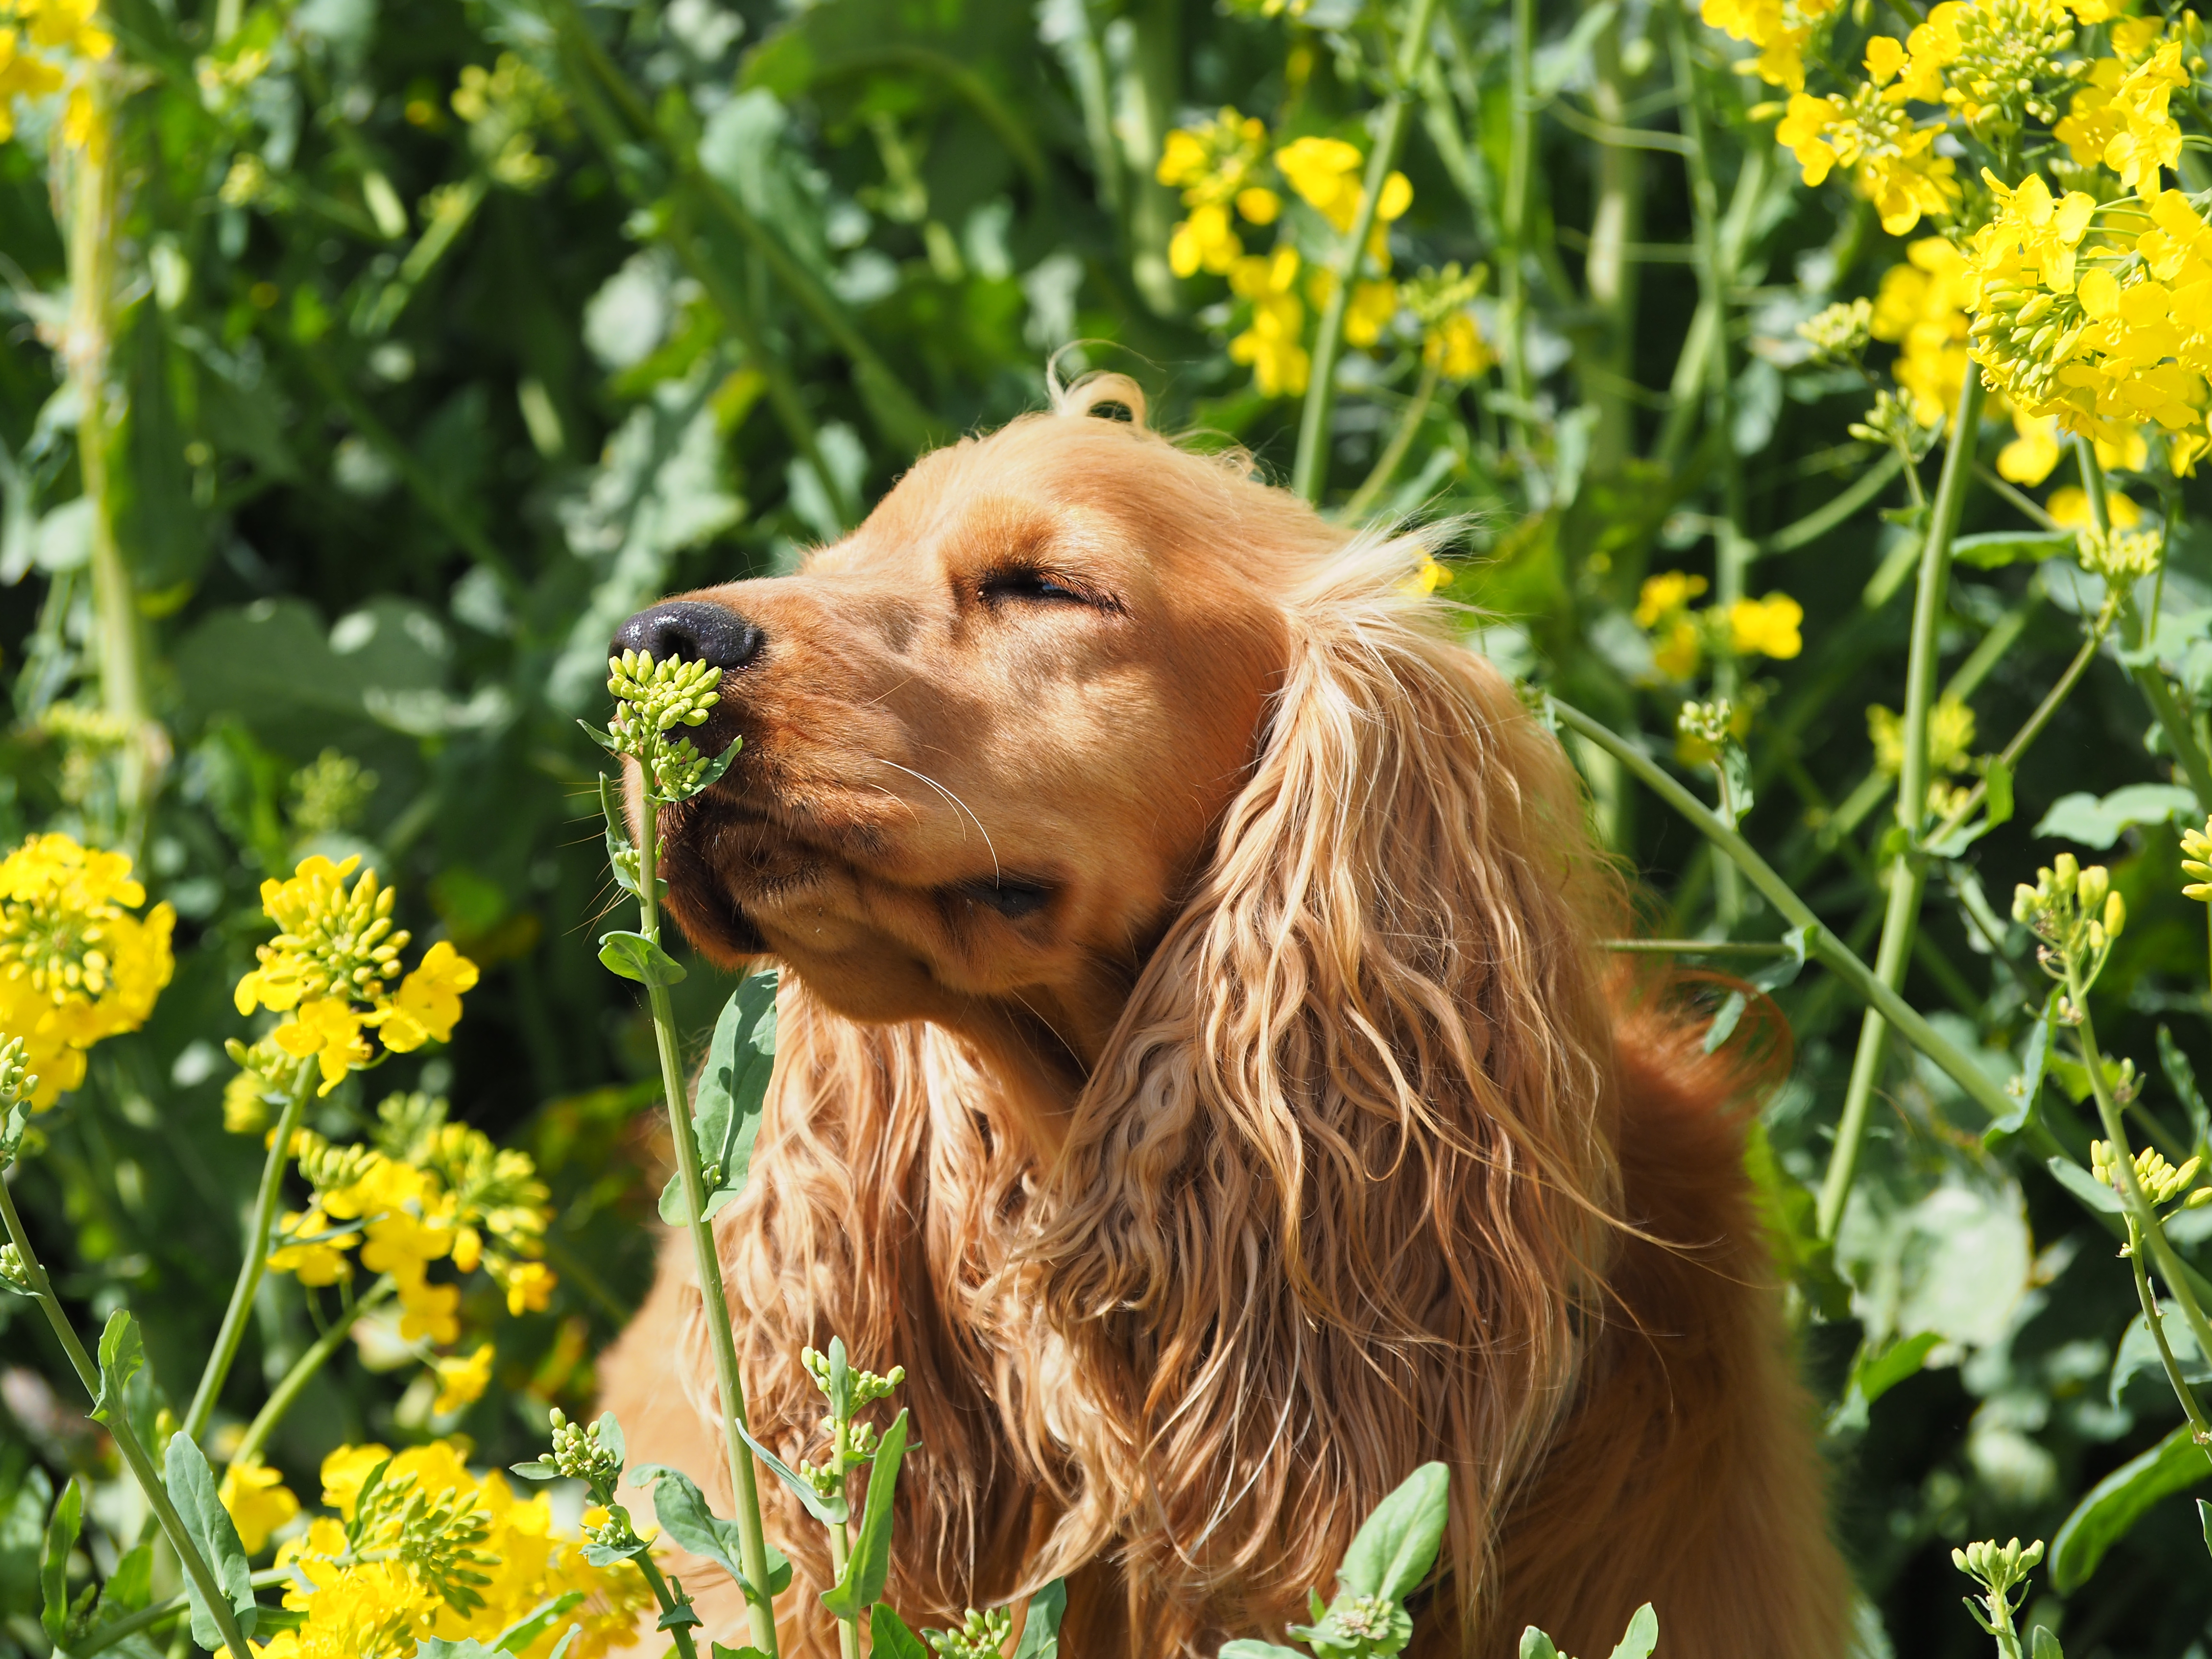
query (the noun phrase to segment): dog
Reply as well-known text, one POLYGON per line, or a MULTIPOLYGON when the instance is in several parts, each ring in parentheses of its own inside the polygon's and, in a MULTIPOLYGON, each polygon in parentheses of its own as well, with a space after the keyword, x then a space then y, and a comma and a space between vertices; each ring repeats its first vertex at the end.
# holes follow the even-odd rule
MULTIPOLYGON (((776 1063, 745 1194, 715 1224, 752 1430, 788 1461, 819 1449, 823 1403, 798 1354, 841 1335, 860 1364, 902 1365, 915 1443, 900 1481, 889 1600, 916 1626, 1068 1583, 1060 1650, 1078 1659, 1212 1653, 1226 1638, 1283 1639, 1374 1504, 1425 1460, 1449 1466, 1451 1516, 1434 1580, 1413 1598, 1415 1654, 1509 1655, 1528 1623, 1575 1652, 1607 1651, 1639 1603, 1655 1603, 1665 1651, 1700 1659, 1835 1659, 1848 1645, 1850 1583, 1831 1537, 1811 1404, 1796 1381, 1778 1289, 1741 1155, 1753 1076, 1696 1040, 1599 946, 1631 914, 1627 888, 1593 843, 1568 757, 1418 581, 1425 538, 1355 534, 1255 477, 1242 453, 1205 454, 1151 431, 1137 386, 1110 374, 1054 390, 1054 408, 927 455, 846 538, 810 554, 796 574, 710 587, 632 617, 615 645, 717 662, 722 699, 698 746, 744 745, 720 784, 661 816, 669 915, 712 963, 781 963, 776 1063)), ((677 1465, 729 1512, 704 1312, 688 1244, 672 1238, 648 1300, 601 1369, 634 1459, 677 1465)), ((816 1592, 833 1580, 821 1528, 766 1480, 767 1524, 797 1575, 778 1612, 792 1652, 834 1650, 816 1592)), ((722 1574, 678 1559, 711 1632, 742 1640, 743 1606, 722 1574)))

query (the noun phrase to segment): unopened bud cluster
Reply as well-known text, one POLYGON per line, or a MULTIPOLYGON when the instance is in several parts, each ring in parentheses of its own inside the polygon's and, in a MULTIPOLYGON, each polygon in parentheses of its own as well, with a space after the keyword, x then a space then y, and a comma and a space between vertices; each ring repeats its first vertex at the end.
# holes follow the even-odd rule
POLYGON ((1004 1607, 981 1611, 968 1608, 962 1627, 957 1630, 925 1630, 921 1634, 940 1659, 999 1659, 1003 1645, 1012 1632, 1012 1611, 1004 1607))
POLYGON ((2112 584, 2128 583, 2155 573, 2162 548, 2162 534, 2158 529, 2098 531, 2092 527, 2077 531, 2077 558, 2084 569, 2112 584))
MULTIPOLYGON (((2177 1169, 2157 1150, 2147 1147, 2136 1152, 2132 1160, 2136 1183, 2153 1206, 2161 1206, 2185 1194, 2185 1207, 2197 1208, 2212 1201, 2212 1186, 2191 1189, 2203 1164, 2201 1157, 2192 1157, 2177 1169)), ((2090 1150, 2092 1172, 2098 1181, 2117 1190, 2122 1190, 2117 1171, 2118 1158, 2111 1142, 2093 1140, 2090 1150)))
POLYGON ((594 1526, 587 1517, 582 1529, 587 1541, 606 1550, 625 1555, 633 1554, 643 1549, 646 1542, 636 1532, 627 1509, 618 1504, 605 1506, 605 1519, 594 1526))
POLYGON ((1734 705, 1723 696, 1709 702, 1685 701, 1677 715, 1677 734, 1716 751, 1729 738, 1735 714, 1734 705))
MULTIPOLYGON (((856 1367, 848 1372, 852 1404, 856 1408, 884 1399, 904 1382, 904 1367, 896 1364, 886 1376, 856 1367)), ((801 1362, 819 1390, 827 1397, 832 1391, 832 1364, 827 1355, 809 1346, 801 1350, 801 1362)))
POLYGON ((1865 349, 1871 338, 1873 308, 1870 300, 1860 298, 1851 301, 1832 304, 1796 326, 1796 333, 1812 346, 1816 358, 1822 360, 1854 359, 1865 349))
POLYGON ((1899 448, 1917 459, 1926 453, 1938 429, 1920 421, 1911 400, 1885 388, 1878 392, 1875 405, 1848 428, 1850 435, 1863 441, 1899 448))
POLYGON ((1410 1642, 1413 1628, 1411 1617, 1399 1603, 1384 1596, 1340 1595, 1318 1622, 1301 1633, 1321 1659, 1382 1659, 1398 1653, 1410 1642))
POLYGON ((2126 911, 2121 895, 2111 889, 2108 872, 2102 866, 2081 866, 2070 854, 2060 854, 2052 865, 2039 869, 2037 884, 2016 886, 2012 909, 2013 920, 2031 928, 2045 944, 2040 957, 2046 971, 2062 981, 2076 974, 2082 991, 2095 980, 2113 943, 2125 927, 2126 911))
POLYGON ((1993 1540, 1974 1542, 1952 1551, 1954 1567, 1981 1583, 1992 1595, 2001 1595, 2027 1577, 2027 1574, 2044 1557, 2044 1545, 2039 1540, 2024 1547, 2016 1537, 2001 1546, 1993 1540))
POLYGON ((38 1089, 40 1079, 27 1071, 26 1044, 21 1037, 14 1037, 0 1047, 0 1115, 4 1115, 9 1108, 30 1098, 38 1089))
POLYGON ((2212 901, 2212 818, 2208 818, 2204 830, 2185 830, 2181 836, 2182 871, 2196 879, 2182 889, 2185 897, 2203 901, 2212 901))
POLYGON ((17 1294, 30 1295, 33 1293, 33 1281, 27 1266, 15 1243, 0 1244, 0 1285, 17 1294))
POLYGON ((583 1480, 592 1488, 611 1487, 623 1468, 622 1455, 600 1440, 597 1428, 571 1422, 557 1407, 551 1412, 551 1459, 563 1476, 583 1480))
POLYGON ((607 685, 617 705, 608 731, 613 752, 636 760, 647 775, 649 793, 659 801, 672 803, 685 799, 703 787, 711 764, 685 737, 668 735, 679 727, 698 727, 720 700, 715 689, 723 670, 697 660, 672 658, 656 660, 647 654, 627 650, 620 657, 610 659, 607 685))

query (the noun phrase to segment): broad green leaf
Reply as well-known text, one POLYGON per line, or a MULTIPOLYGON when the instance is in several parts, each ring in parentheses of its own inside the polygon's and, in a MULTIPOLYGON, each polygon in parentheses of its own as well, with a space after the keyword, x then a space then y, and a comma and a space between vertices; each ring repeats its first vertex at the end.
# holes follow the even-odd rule
POLYGON ((825 1497, 817 1492, 811 1484, 750 1435, 744 1425, 735 1425, 738 1433, 753 1453, 801 1503, 811 1516, 825 1525, 841 1524, 850 1518, 849 1503, 842 1492, 825 1497))
POLYGON ((2030 1638, 2029 1659, 2063 1659, 2063 1653, 2058 1639, 2047 1626, 2038 1625, 2033 1628, 2030 1638))
POLYGON ((1893 1387, 1922 1371, 1927 1357, 1943 1340, 1937 1332, 1923 1332, 1882 1346, 1863 1342, 1855 1360, 1844 1398, 1829 1415, 1826 1431, 1835 1434, 1863 1431, 1867 1425, 1869 1411, 1873 1403, 1893 1387))
POLYGON ((733 1649, 714 1641, 710 1645, 712 1659, 767 1659, 767 1656, 756 1647, 749 1645, 733 1649))
POLYGON ((613 1411, 604 1412, 593 1425, 593 1433, 599 1444, 607 1449, 618 1462, 627 1462, 626 1438, 613 1411))
POLYGON ((572 1590, 553 1598, 507 1626, 493 1639, 494 1650, 511 1654, 520 1654, 541 1638, 559 1617, 572 1611, 587 1598, 584 1591, 572 1590))
POLYGON ((666 953, 656 942, 635 932, 614 930, 600 936, 599 958, 606 968, 621 976, 651 987, 667 988, 681 982, 687 975, 686 969, 666 953))
POLYGON ((1518 1659, 1560 1659, 1556 1646, 1547 1634, 1534 1626, 1524 1628, 1518 1648, 1518 1659))
MULTIPOLYGON (((204 1453, 190 1436, 179 1430, 170 1440, 166 1451, 164 1483, 185 1529, 210 1568, 220 1588, 231 1604, 241 1631, 250 1638, 255 1632, 258 1610, 251 1581, 251 1569, 234 1524, 220 1500, 216 1480, 204 1453)), ((189 1573, 185 1577, 193 1639, 210 1652, 222 1651, 222 1633, 189 1573)))
POLYGON ((1310 1659, 1299 1650, 1255 1639, 1241 1638, 1225 1643, 1219 1650, 1219 1659, 1310 1659))
POLYGON ((99 1605, 101 1613, 125 1613, 142 1610, 151 1603, 153 1545, 149 1539, 123 1555, 102 1588, 99 1605))
POLYGON ((2130 827, 2173 821, 2193 823, 2199 810, 2193 792, 2179 785, 2145 783, 2125 786, 2101 798, 2079 792, 2063 796, 2050 807, 2033 830, 2035 836, 2062 839, 2088 848, 2109 849, 2130 827))
MULTIPOLYGON (((2139 1378, 2153 1379, 2161 1410, 2172 1410, 2172 1401, 2156 1340, 2144 1316, 2139 1312, 2130 1322, 2121 1340, 2112 1369, 2108 1393, 2109 1404, 2122 1407, 2131 1385, 2139 1378)), ((2212 1370, 2199 1350, 2194 1334, 2179 1311, 2170 1307, 2162 1310, 2161 1328, 2185 1381, 2197 1384, 2212 1380, 2212 1370)))
POLYGON ((1816 1198, 1811 1190, 1780 1163, 1764 1123, 1754 1118, 1747 1127, 1743 1165, 1751 1182, 1755 1203, 1777 1260, 1824 1319, 1841 1319, 1850 1310, 1850 1290, 1835 1269, 1833 1244, 1818 1236, 1816 1198))
POLYGON ((2051 1157, 2046 1160, 2046 1166, 2054 1178, 2088 1207, 2100 1212, 2118 1215, 2124 1213, 2124 1206, 2118 1194, 2099 1181, 2087 1170, 2064 1157, 2051 1157))
MULTIPOLYGON (((716 1026, 694 1100, 694 1127, 706 1181, 703 1218, 710 1220, 742 1193, 773 1067, 775 1001, 779 975, 771 970, 749 976, 726 1002, 716 1026)), ((683 1225, 686 1218, 680 1170, 665 1186, 659 1206, 663 1220, 672 1225, 683 1225)))
POLYGON ((81 1528, 84 1491, 74 1478, 66 1484, 49 1521, 40 1561, 40 1577, 42 1601, 40 1622, 49 1638, 58 1648, 66 1644, 70 1609, 67 1583, 68 1561, 77 1543, 81 1528))
POLYGON ((1611 1659, 1649 1659, 1656 1644, 1659 1634, 1658 1621, 1652 1604, 1646 1602, 1640 1607, 1632 1616, 1623 1637, 1613 1650, 1611 1659))
MULTIPOLYGON (((932 1659, 931 1651, 890 1606, 878 1601, 871 1610, 868 1621, 872 1659, 932 1659)), ((726 1650, 717 1649, 717 1659, 726 1650)))
POLYGON ((847 1350, 841 1336, 833 1335, 825 1356, 828 1383, 827 1399, 831 1416, 841 1419, 850 1417, 853 1408, 852 1395, 853 1375, 847 1350))
POLYGON ((2077 1504, 2052 1540, 2048 1559, 2051 1588, 2063 1595, 2088 1580, 2109 1548, 2129 1533, 2141 1516, 2157 1501, 2201 1482, 2212 1470, 2212 1459, 2193 1442, 2191 1430, 2185 1424, 2169 1433, 2159 1444, 2106 1476, 2077 1504))
POLYGON ((656 1629, 672 1631, 700 1627, 704 1622, 688 1597, 663 1612, 657 1621, 656 1629))
POLYGON ((1435 1559, 1449 1518, 1449 1472, 1442 1462, 1431 1462, 1419 1468, 1376 1507, 1354 1536, 1338 1573, 1340 1583, 1355 1594, 1401 1601, 1425 1578, 1435 1559))
POLYGON ((97 1347, 101 1388, 89 1414, 113 1428, 118 1413, 125 1413, 125 1389, 144 1363, 143 1345, 135 1321, 126 1310, 118 1309, 109 1316, 97 1347))
POLYGON ((1954 538, 1950 544, 1954 561, 1979 568, 1996 568, 2017 562, 2039 562, 2052 557, 2072 556, 2077 546, 2076 537, 2069 531, 2039 532, 1995 532, 1954 538))
POLYGON ((1029 1600, 1021 1632, 1012 1659, 1053 1659, 1057 1651, 1059 1629, 1066 1610, 1066 1589, 1065 1579, 1056 1578, 1037 1590, 1029 1600))
POLYGON ((1984 1146, 1992 1146, 2001 1137, 2019 1133, 2032 1117, 2051 1054, 2051 1046, 2062 994, 2056 987, 2048 994, 2044 1009, 2031 1029, 2023 1059, 2023 1072, 2007 1087, 2016 1103, 2004 1116, 1993 1120, 1983 1134, 1984 1146))
MULTIPOLYGON (((701 1491, 687 1475, 666 1465, 645 1464, 629 1471, 632 1480, 641 1487, 651 1486, 655 1515, 665 1533, 683 1548, 719 1565, 738 1583, 750 1601, 762 1599, 742 1571, 739 1523, 714 1515, 701 1491)), ((787 1587, 791 1574, 790 1563, 770 1546, 769 1551, 769 1595, 772 1597, 787 1587)))
POLYGON ((836 1584, 821 1595, 823 1604, 838 1618, 857 1620, 880 1598, 890 1565, 896 1483, 908 1437, 908 1413, 902 1409, 883 1435, 880 1446, 872 1462, 863 1515, 843 1572, 836 1584))

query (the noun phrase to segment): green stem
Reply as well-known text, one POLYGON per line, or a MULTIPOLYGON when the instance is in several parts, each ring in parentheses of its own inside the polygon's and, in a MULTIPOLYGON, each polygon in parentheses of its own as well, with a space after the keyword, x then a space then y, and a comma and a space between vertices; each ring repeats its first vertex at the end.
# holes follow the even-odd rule
MULTIPOLYGON (((2040 734, 2096 655, 2108 626, 2109 611, 2100 611, 2097 623, 2059 679, 1997 757, 1999 763, 2010 769, 2040 734)), ((1940 845, 1970 820, 1987 795, 1986 778, 1978 781, 1962 802, 1935 828, 1927 839, 1930 845, 1940 845)))
POLYGON ((1765 538, 1756 549, 1759 556, 1788 552, 1817 539, 1876 497, 1905 465, 1903 458, 1893 449, 1826 503, 1765 538))
POLYGON ((1507 123, 1507 157, 1500 222, 1500 265, 1501 269, 1500 350, 1510 404, 1508 416, 1516 450, 1528 447, 1526 425, 1533 390, 1527 358, 1526 325, 1527 297, 1525 276, 1528 202, 1533 164, 1534 117, 1533 91, 1534 0, 1512 0, 1507 123))
MULTIPOLYGON (((2188 720, 2182 715, 2169 684, 2155 659, 2128 663, 2128 669, 2166 738, 2202 810, 2212 813, 2212 768, 2188 720)), ((2110 534, 2111 526, 2106 481, 2091 440, 2076 436, 2074 445, 2094 526, 2100 534, 2110 534)), ((2132 653, 2142 646, 2144 624, 2130 589, 2120 596, 2120 623, 2124 642, 2132 653)))
POLYGON ((396 1286, 388 1277, 381 1279, 361 1297, 346 1316, 336 1322, 296 1359, 259 1411, 231 1455, 230 1462, 236 1464, 258 1455, 274 1431, 307 1386, 350 1334, 359 1317, 392 1295, 396 1286))
MULTIPOLYGON (((830 1547, 833 1583, 842 1582, 849 1554, 849 1538, 845 1523, 825 1524, 830 1547)), ((840 1659, 860 1659, 857 1620, 837 1617, 840 1659)))
MULTIPOLYGON (((679 1604, 678 1599, 647 1549, 632 1558, 640 1567, 665 1614, 673 1611, 679 1604)), ((678 1625, 668 1628, 680 1659, 696 1659, 696 1646, 689 1626, 678 1625)))
MULTIPOLYGON (((77 1639, 67 1650, 68 1659, 88 1659, 142 1631, 149 1631, 188 1611, 189 1598, 180 1592, 163 1601, 103 1625, 77 1639)), ((251 1575, 250 1582, 256 1589, 296 1583, 295 1571, 289 1567, 264 1569, 251 1575)))
POLYGON ((2142 1233, 2130 1218, 2129 1224, 2129 1256, 2140 1304, 2170 1386, 2182 1406, 2199 1445, 2212 1445, 2212 1425, 2208 1425, 2201 1406, 2179 1364, 2165 1333, 2160 1315, 2144 1263, 2142 1233))
POLYGON ((1602 948, 1611 951, 1635 954, 1688 954, 1709 956, 1771 957, 1789 954, 1789 947, 1779 943, 1755 941, 1711 941, 1685 939, 1620 939, 1603 940, 1602 948))
MULTIPOLYGON (((739 1535, 740 1565, 755 1593, 746 1596, 752 1644, 770 1659, 777 1659, 779 1646, 768 1587, 767 1550, 753 1461, 737 1430, 745 1423, 745 1407, 726 1296, 710 1222, 703 1218, 707 1194, 677 1039, 673 1011, 665 985, 651 984, 647 989, 672 1132, 721 1404, 722 1425, 739 1535)), ((649 794, 645 800, 639 843, 641 933, 658 944, 657 890, 658 808, 649 794)))
MULTIPOLYGON (((180 1561, 209 1607, 233 1659, 255 1659, 228 1598, 198 1547, 184 1526, 122 1403, 118 1401, 106 1426, 180 1561)), ((100 1370, 77 1337, 23 1226, 3 1176, 0 1177, 0 1220, 16 1250, 33 1297, 37 1301, 88 1394, 97 1401, 102 1390, 100 1370)))
POLYGON ((1402 414, 1391 439, 1368 476, 1338 514, 1344 522, 1357 522, 1394 477, 1427 413, 1441 377, 1440 362, 1425 362, 1413 396, 1402 414))
MULTIPOLYGON (((1395 61, 1394 88, 1382 107, 1382 117, 1368 160, 1362 198, 1352 226, 1337 251, 1333 267, 1335 279, 1322 315, 1315 347, 1293 470, 1292 488, 1309 502, 1318 504, 1326 485, 1337 362, 1340 352, 1345 317, 1374 223, 1383 187, 1395 165, 1403 135, 1407 106, 1428 52, 1431 20, 1437 0, 1415 0, 1395 61)), ((1516 6, 1527 6, 1531 0, 1516 0, 1516 6)))
POLYGON ((265 1271, 269 1242, 281 1195, 283 1173, 289 1161, 291 1144, 319 1073, 311 1061, 302 1061, 300 1074, 274 1133, 248 1224, 245 1258, 236 1279, 215 1347, 207 1362, 181 1426, 194 1441, 204 1436, 221 1390, 241 1341, 257 1291, 265 1271))
MULTIPOLYGON (((1985 391, 1979 373, 1969 373, 1963 384, 1936 497, 1929 512, 1916 591, 1902 723, 1904 750, 1899 775, 1897 815, 1908 842, 1893 867, 1875 970, 1881 982, 1893 992, 1902 983, 1917 921, 1926 868, 1917 847, 1926 819, 1929 787, 1929 726, 1939 663, 1939 628, 1945 607, 1951 546, 1968 489, 1985 391)), ((1887 1026, 1880 1012, 1870 1007, 1864 1014, 1831 1158, 1820 1194, 1816 1220, 1820 1238, 1833 1238, 1853 1181, 1870 1105, 1887 1047, 1887 1026)))
POLYGON ((2116 1188, 2125 1206, 2131 1236, 2139 1234, 2173 1298, 2178 1302, 2202 1353, 2212 1356, 2212 1329, 2184 1267, 2166 1238, 2156 1212, 2138 1181, 2121 1110, 2106 1082, 2087 994, 2074 958, 2065 959, 2068 997, 2079 1021, 2076 1030, 2101 1124, 2111 1147, 2116 1188))

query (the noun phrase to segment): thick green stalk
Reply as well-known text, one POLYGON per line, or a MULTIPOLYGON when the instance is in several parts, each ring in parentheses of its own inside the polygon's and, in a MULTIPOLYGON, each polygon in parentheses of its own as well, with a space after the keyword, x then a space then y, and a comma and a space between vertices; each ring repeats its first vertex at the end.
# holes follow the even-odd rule
POLYGON ((1366 168, 1362 198, 1353 222, 1337 252, 1333 268, 1334 281, 1319 325, 1304 408, 1292 479, 1293 489, 1308 501, 1318 504, 1326 485, 1337 362, 1340 352, 1346 314, 1374 224, 1383 186, 1395 166, 1403 135, 1408 104, 1428 52, 1431 25, 1437 0, 1415 0, 1394 67, 1395 84, 1383 106, 1366 168))
MULTIPOLYGON (((1919 569, 1908 658, 1897 815, 1908 842, 1893 865, 1875 967, 1881 982, 1893 991, 1901 984, 1917 926, 1926 868, 1917 847, 1926 822, 1929 779, 1929 721, 1938 669, 1938 632, 1945 608, 1951 547, 1970 483, 1984 392, 1979 373, 1970 370, 1962 386, 1935 500, 1930 507, 1919 569)), ((1831 1158, 1820 1190, 1817 1217, 1820 1237, 1833 1238, 1853 1180, 1869 1108, 1887 1046, 1887 1024, 1871 1007, 1864 1015, 1831 1158)))
POLYGON ((1534 0, 1512 0, 1509 88, 1507 156, 1500 220, 1500 353, 1510 406, 1507 415, 1518 448, 1526 448, 1526 424, 1533 389, 1527 358, 1526 338, 1527 291, 1525 276, 1528 205, 1535 142, 1533 88, 1534 0))
MULTIPOLYGON (((2154 659, 2129 664, 2128 671, 2150 708, 2202 810, 2212 814, 2212 763, 2198 743, 2193 727, 2181 712, 2162 669, 2154 659)), ((2111 529, 2106 481, 2090 439, 2075 437, 2075 452, 2095 530, 2107 535, 2111 529)), ((2130 592, 2122 597, 2119 615, 2123 641, 2132 651, 2142 647, 2145 624, 2130 592)))
MULTIPOLYGON (((679 1604, 675 1592, 653 1559, 649 1549, 631 1558, 639 1566, 665 1615, 675 1610, 679 1604)), ((679 1659, 696 1659, 696 1649, 690 1626, 679 1624, 668 1627, 679 1659)))
MULTIPOLYGON (((1583 399, 1598 411, 1587 465, 1591 473, 1602 478, 1617 473, 1633 452, 1635 420, 1629 392, 1634 383, 1633 364, 1638 268, 1629 250, 1641 234, 1643 152, 1633 145, 1603 137, 1596 142, 1593 167, 1594 196, 1584 275, 1589 304, 1603 319, 1602 344, 1584 355, 1583 399)), ((1592 47, 1594 111, 1608 135, 1629 125, 1627 106, 1632 82, 1622 65, 1619 30, 1601 28, 1592 47)))
POLYGON ((266 1401, 233 1451, 229 1460, 234 1464, 259 1455, 273 1431, 307 1385, 350 1334, 358 1318, 391 1297, 397 1286, 388 1277, 380 1279, 349 1310, 296 1359, 266 1401))
MULTIPOLYGON (((215 1574, 181 1521, 161 1480, 131 1423, 128 1412, 118 1402, 107 1425, 114 1441, 179 1559, 209 1607, 233 1659, 255 1659, 235 1614, 215 1574)), ((99 1369, 77 1337, 15 1207, 3 1175, 0 1175, 0 1222, 15 1247, 33 1298, 37 1301, 88 1395, 98 1400, 103 1387, 99 1369)))
MULTIPOLYGON (((703 1218, 707 1194, 677 1039, 674 1013, 665 985, 648 985, 649 1000, 678 1171, 722 1409, 724 1435, 739 1536, 739 1563, 754 1593, 746 1597, 752 1644, 771 1659, 779 1656, 778 1637, 768 1595, 767 1550, 753 1461, 737 1430, 746 1423, 745 1408, 727 1301, 710 1222, 703 1218)), ((657 894, 658 813, 650 798, 646 802, 639 844, 641 931, 649 940, 659 941, 657 894)))
MULTIPOLYGON (((830 1548, 833 1582, 842 1582, 849 1556, 850 1544, 847 1524, 841 1522, 826 1524, 825 1528, 830 1548)), ((860 1659, 858 1627, 857 1620, 841 1616, 836 1619, 841 1659, 860 1659)))
POLYGON ((248 1224, 245 1254, 214 1349, 206 1364, 181 1426, 194 1441, 204 1436, 216 1403, 241 1341, 257 1291, 265 1271, 269 1242, 281 1196, 283 1173, 289 1161, 291 1144, 319 1073, 312 1061, 301 1061, 298 1079, 273 1134, 248 1224))

